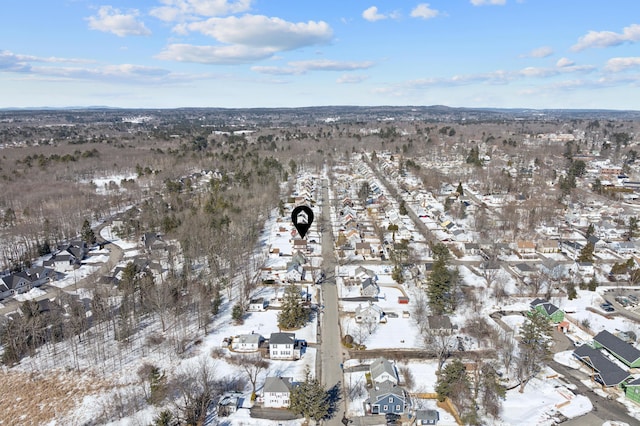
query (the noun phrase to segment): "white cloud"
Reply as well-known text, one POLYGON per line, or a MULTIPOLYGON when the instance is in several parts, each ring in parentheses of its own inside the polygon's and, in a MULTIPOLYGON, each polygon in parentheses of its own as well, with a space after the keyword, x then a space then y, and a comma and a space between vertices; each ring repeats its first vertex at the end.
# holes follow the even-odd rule
POLYGON ((336 83, 341 84, 355 84, 360 83, 368 78, 368 76, 360 75, 349 74, 345 74, 341 76, 336 80, 336 83))
POLYGON ((626 42, 633 42, 640 41, 640 24, 633 24, 624 28, 622 33, 617 33, 610 31, 590 31, 585 35, 579 38, 577 43, 571 49, 575 51, 580 51, 589 48, 602 48, 614 46, 622 44, 626 42))
POLYGON ((251 70, 258 73, 272 75, 294 75, 304 73, 300 70, 295 68, 289 67, 267 66, 252 66, 251 70))
POLYGON ((411 17, 425 19, 429 19, 437 17, 441 13, 437 10, 431 9, 429 4, 425 3, 417 5, 411 12, 411 17))
POLYGON ((311 45, 322 44, 329 42, 334 34, 331 28, 325 21, 313 21, 293 23, 279 18, 260 15, 244 15, 240 17, 212 18, 207 20, 188 24, 180 27, 192 31, 196 31, 214 38, 223 43, 255 48, 270 49, 274 51, 290 50, 311 45))
POLYGON ((543 47, 536 48, 532 50, 525 55, 522 55, 526 57, 540 58, 544 58, 552 55, 554 52, 552 48, 548 46, 541 46, 543 47))
POLYGON ((271 48, 257 48, 239 45, 225 46, 201 46, 186 44, 172 44, 167 47, 155 57, 157 59, 184 62, 190 62, 208 64, 233 64, 246 63, 268 58, 274 54, 275 50, 271 48))
POLYGON ((556 63, 556 66, 561 68, 566 67, 572 66, 576 63, 575 62, 565 57, 561 57, 556 63))
POLYGON ((374 22, 380 20, 387 19, 387 16, 378 12, 378 8, 376 6, 372 6, 362 12, 362 17, 366 20, 372 22, 374 22))
POLYGON ((224 0, 161 0, 162 6, 152 9, 150 14, 159 19, 168 22, 173 22, 186 19, 193 19, 197 17, 214 17, 225 16, 231 14, 245 12, 251 9, 252 0, 238 0, 234 1, 224 0))
POLYGON ((471 4, 475 6, 488 5, 504 5, 506 4, 506 0, 471 0, 471 4))
POLYGON ((90 29, 112 33, 120 37, 131 36, 142 36, 150 35, 151 31, 145 27, 144 23, 136 19, 139 13, 136 9, 127 14, 120 13, 121 11, 110 6, 102 6, 98 11, 97 16, 92 16, 87 19, 90 29))
POLYGON ((616 57, 608 60, 605 66, 605 70, 613 72, 618 72, 633 68, 637 68, 640 67, 640 57, 616 57))
POLYGON ((375 64, 369 61, 363 62, 347 62, 323 59, 318 60, 296 61, 288 63, 297 68, 307 70, 307 71, 314 70, 338 71, 366 69, 371 67, 375 64))
POLYGON ((63 63, 72 64, 91 63, 95 61, 71 58, 47 57, 40 57, 29 55, 14 54, 13 52, 4 50, 5 51, 0 51, 0 71, 23 72, 27 72, 32 70, 32 66, 31 63, 63 63))
POLYGON ((268 66, 255 66, 251 68, 253 71, 265 74, 278 75, 293 75, 304 74, 310 71, 350 71, 370 68, 375 64, 369 61, 363 62, 348 62, 323 59, 317 60, 293 61, 288 63, 286 67, 268 66))

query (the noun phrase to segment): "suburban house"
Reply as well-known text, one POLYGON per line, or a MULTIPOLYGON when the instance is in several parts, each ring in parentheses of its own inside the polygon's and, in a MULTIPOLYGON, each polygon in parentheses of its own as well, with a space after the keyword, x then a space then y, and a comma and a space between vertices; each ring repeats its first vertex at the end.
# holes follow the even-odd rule
POLYGON ((268 305, 268 301, 263 298, 264 297, 258 297, 260 298, 255 298, 250 300, 249 304, 248 311, 256 312, 261 311, 265 311, 268 305))
POLYGON ((369 278, 373 281, 375 282, 379 279, 378 278, 375 272, 371 270, 361 266, 359 266, 355 269, 354 274, 354 278, 360 279, 361 281, 366 279, 369 278))
POLYGON ((271 333, 269 341, 269 353, 271 359, 290 360, 295 360, 300 359, 301 353, 299 341, 296 341, 294 333, 289 333, 279 332, 277 333, 271 333))
POLYGON ((537 251, 544 254, 551 253, 556 253, 560 251, 559 245, 557 240, 545 239, 546 240, 539 241, 537 245, 537 251))
POLYGON ((427 317, 428 327, 432 330, 440 334, 448 334, 452 333, 454 327, 453 326, 449 317, 445 315, 431 315, 427 317))
POLYGON ((602 354, 600 350, 593 348, 586 343, 574 350, 573 355, 588 366, 591 369, 592 379, 596 381, 605 387, 615 387, 619 386, 630 377, 629 373, 621 368, 602 354))
POLYGON ((391 362, 384 358, 380 357, 371 363, 369 367, 369 371, 371 376, 371 380, 374 386, 385 382, 389 382, 395 385, 399 384, 399 379, 396 370, 394 366, 391 362))
POLYGON ((593 263, 591 262, 577 262, 576 265, 578 273, 583 276, 594 276, 595 272, 595 268, 593 263))
POLYGON ((240 335, 233 337, 231 344, 231 349, 237 352, 255 352, 259 350, 260 346, 264 340, 263 336, 257 333, 252 333, 250 334, 246 334, 240 335))
POLYGON ((369 389, 369 398, 365 402, 369 412, 372 414, 384 414, 388 413, 403 414, 408 406, 408 396, 403 388, 390 382, 386 381, 369 389))
POLYGON ((640 404, 640 378, 638 378, 622 385, 625 391, 625 396, 635 402, 640 404))
POLYGON ((43 263, 45 267, 51 267, 60 272, 67 272, 72 270, 82 262, 88 252, 88 249, 85 242, 79 241, 75 241, 73 242, 58 246, 57 250, 50 259, 43 263))
POLYGON ((147 232, 142 235, 141 240, 146 251, 149 252, 157 250, 165 249, 167 247, 166 243, 162 238, 160 234, 153 232, 147 232))
POLYGON ((532 241, 517 241, 517 251, 518 255, 522 258, 530 258, 536 256, 536 244, 532 241))
POLYGON ((536 298, 530 305, 532 310, 537 311, 549 319, 554 324, 562 322, 564 319, 565 313, 553 304, 544 299, 536 298))
POLYGON ((370 300, 369 303, 363 307, 360 305, 356 308, 355 313, 355 319, 357 323, 373 323, 386 322, 385 312, 377 305, 374 305, 370 300))
POLYGON ((537 274, 538 270, 533 266, 527 263, 521 262, 521 263, 514 264, 513 269, 516 274, 521 277, 529 277, 537 274))
POLYGON ((365 280, 361 282, 361 290, 360 292, 362 296, 367 297, 377 297, 379 290, 377 283, 370 278, 366 278, 365 280))
POLYGON ((425 409, 427 410, 416 410, 414 418, 414 424, 419 426, 426 425, 436 425, 439 420, 439 412, 436 410, 425 409))
POLYGON ((604 330, 593 337, 593 343, 595 348, 604 348, 610 353, 630 368, 636 368, 640 367, 640 350, 607 331, 608 330, 604 330))
POLYGON ((23 293, 28 291, 32 288, 30 286, 30 282, 27 278, 15 274, 11 274, 3 277, 0 281, 0 300, 13 296, 13 295, 23 293))
POLYGON ((244 400, 242 392, 231 391, 229 392, 225 392, 220 398, 217 405, 217 415, 221 417, 226 417, 236 412, 238 408, 243 406, 244 400))
POLYGON ((52 269, 39 266, 33 266, 22 271, 3 276, 0 280, 0 300, 10 297, 16 294, 20 294, 42 285, 47 282, 55 280, 56 276, 56 272, 52 269))
POLYGON ((290 394, 293 387, 292 378, 286 377, 266 377, 265 380, 263 390, 263 399, 264 407, 273 408, 288 408, 290 404, 290 394))

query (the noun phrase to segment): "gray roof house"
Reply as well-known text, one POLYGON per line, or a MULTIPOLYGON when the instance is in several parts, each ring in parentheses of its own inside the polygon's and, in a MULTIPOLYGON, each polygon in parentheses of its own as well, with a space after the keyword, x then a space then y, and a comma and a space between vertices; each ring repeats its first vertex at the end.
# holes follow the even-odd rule
POLYGON ((295 333, 278 333, 271 333, 269 341, 269 354, 271 359, 292 360, 300 359, 300 349, 296 344, 295 333))
POLYGON ((630 377, 630 374, 605 357, 599 350, 593 348, 586 344, 584 344, 573 351, 573 355, 581 361, 588 365, 593 371, 593 378, 604 386, 609 387, 614 387, 619 385, 630 377))
POLYGON ((247 334, 239 335, 234 337, 231 343, 231 347, 234 351, 241 352, 254 352, 259 350, 260 344, 264 341, 264 337, 258 333, 247 334))
POLYGON ((366 278, 361 284, 361 295, 367 297, 375 297, 377 296, 379 292, 379 288, 377 284, 370 278, 366 278))
POLYGON ((421 426, 422 425, 436 425, 439 420, 439 413, 437 410, 428 409, 424 410, 416 410, 414 418, 415 425, 421 426))
POLYGON ((402 387, 394 385, 393 383, 386 381, 376 386, 369 390, 369 397, 365 402, 368 409, 371 414, 384 414, 388 413, 401 414, 405 412, 408 407, 408 397, 405 391, 402 387))
POLYGON ((390 382, 397 386, 399 381, 398 376, 396 370, 394 366, 391 362, 384 358, 380 357, 371 363, 369 367, 372 382, 375 384, 379 384, 385 382, 390 382))
POLYGON ((629 367, 634 368, 640 367, 640 351, 630 344, 613 335, 608 330, 604 330, 593 337, 594 345, 597 349, 601 347, 605 349, 629 367))
POLYGON ((290 393, 293 387, 292 378, 286 377, 266 377, 264 383, 263 392, 264 406, 272 408, 288 408, 290 403, 290 393))

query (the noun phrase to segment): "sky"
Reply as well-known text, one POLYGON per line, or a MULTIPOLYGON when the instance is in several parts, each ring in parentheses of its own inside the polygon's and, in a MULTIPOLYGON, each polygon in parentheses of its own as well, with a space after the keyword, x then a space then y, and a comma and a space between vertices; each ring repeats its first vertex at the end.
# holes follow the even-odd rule
POLYGON ((453 0, 371 0, 3 0, 0 16, 0 107, 38 107, 101 106, 135 108, 216 107, 290 107, 336 105, 446 105, 455 107, 640 109, 640 0, 453 0))

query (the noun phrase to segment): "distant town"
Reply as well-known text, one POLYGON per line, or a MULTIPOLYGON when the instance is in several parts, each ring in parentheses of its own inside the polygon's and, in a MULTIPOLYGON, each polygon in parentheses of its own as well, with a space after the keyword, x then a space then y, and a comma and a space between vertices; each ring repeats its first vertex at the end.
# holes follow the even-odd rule
POLYGON ((638 424, 640 415, 640 111, 488 109, 432 107, 341 107, 308 108, 131 110, 103 109, 0 110, 0 373, 5 403, 0 405, 0 424, 289 425, 555 425, 638 424))

